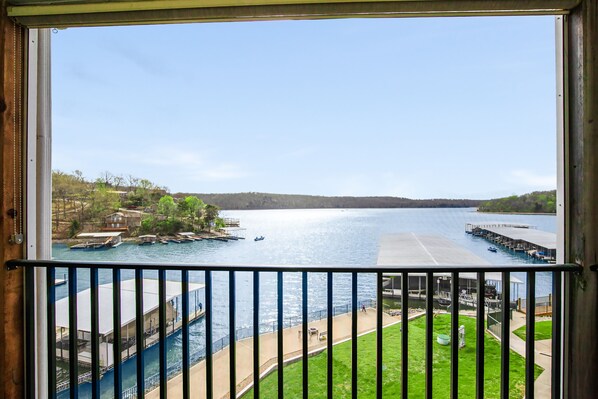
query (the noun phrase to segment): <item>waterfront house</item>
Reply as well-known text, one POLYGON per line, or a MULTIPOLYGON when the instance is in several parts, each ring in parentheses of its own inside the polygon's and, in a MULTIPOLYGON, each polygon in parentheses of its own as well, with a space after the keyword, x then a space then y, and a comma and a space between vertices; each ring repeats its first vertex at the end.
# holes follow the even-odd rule
POLYGON ((105 217, 105 223, 104 230, 111 231, 128 231, 128 226, 125 215, 121 212, 115 212, 105 217))
MULTIPOLYGON (((71 265, 46 261, 51 258, 51 111, 50 58, 50 28, 189 22, 226 22, 333 18, 450 17, 523 15, 554 15, 556 23, 556 76, 558 162, 557 217, 558 221, 557 266, 553 266, 558 297, 553 298, 554 330, 552 352, 552 398, 593 399, 598 389, 598 346, 595 339, 598 328, 598 202, 595 197, 598 192, 598 65, 598 0, 472 0, 368 1, 298 0, 151 1, 7 0, 0 4, 0 132, 3 139, 0 143, 2 242, 0 252, 4 266, 0 270, 0 379, 0 398, 46 398, 56 385, 54 348, 55 326, 51 304, 54 266, 69 267, 69 289, 76 293, 77 269, 71 265)), ((236 358, 232 339, 230 369, 213 369, 210 351, 206 365, 206 395, 211 398, 213 381, 231 380, 230 390, 235 391, 236 358)), ((91 342, 91 380, 96 398, 100 383, 98 339, 91 342)), ((505 345, 501 367, 501 398, 509 398, 509 345, 505 345)), ((71 397, 76 397, 78 381, 78 358, 71 353, 70 360, 71 397)), ((383 340, 379 333, 376 384, 382 388, 383 340)), ((456 397, 458 390, 458 358, 455 353, 451 366, 451 390, 456 397)), ((182 397, 189 397, 188 359, 183 355, 182 397)), ((358 353, 354 345, 351 384, 356 398, 358 353)), ((159 384, 163 394, 167 387, 166 360, 160 362, 159 384)), ((291 271, 352 272, 345 268, 321 269, 296 266, 291 271)), ((308 352, 302 351, 304 388, 308 389, 308 352)), ((141 385, 137 396, 143 396, 144 378, 141 356, 136 379, 141 385)), ((98 284, 95 273, 101 265, 87 265, 93 282, 92 299, 98 284)), ((134 269, 142 274, 142 268, 126 264, 112 266, 115 277, 121 270, 134 269)), ((256 267, 229 269, 233 289, 235 271, 264 271, 256 267)), ((234 306, 230 315, 216 315, 234 325, 234 306)), ((164 335, 166 311, 162 310, 160 334, 164 335)), ((384 268, 374 267, 363 271, 382 275, 384 268)), ((260 365, 255 363, 254 382, 259 382, 260 365)), ((526 398, 533 396, 533 384, 526 384, 526 398)), ((478 366, 484 366, 484 351, 478 351, 478 366)), ((98 335, 98 322, 92 318, 90 328, 98 335)), ((165 345, 161 339, 160 358, 166 359, 165 345)), ((114 378, 115 390, 120 397, 119 378, 114 378)), ((77 348, 74 335, 68 346, 77 348)), ((527 369, 533 382, 533 364, 527 369)), ((119 362, 115 362, 115 375, 119 375, 119 362)), ((70 303, 76 303, 77 294, 72 294, 70 303)), ((266 269, 282 274, 285 269, 266 269)), ((209 311, 205 320, 210 326, 211 316, 209 311)), ((283 383, 283 372, 278 372, 279 382, 283 383)), ((418 272, 415 266, 403 272, 418 272)), ((351 334, 356 338, 357 321, 351 334)), ((210 276, 211 269, 204 266, 203 270, 210 276)), ((446 268, 454 273, 464 269, 446 268)), ((510 269, 504 267, 501 272, 508 274, 510 269)), ((299 337, 307 343, 306 333, 299 337)), ((408 328, 401 332, 407 338, 408 328)), ((529 329, 534 322, 526 322, 529 329)))
POLYGON ((106 216, 104 219, 105 224, 103 230, 108 231, 120 231, 127 232, 133 229, 140 227, 142 218, 143 212, 134 210, 119 209, 119 211, 106 216))

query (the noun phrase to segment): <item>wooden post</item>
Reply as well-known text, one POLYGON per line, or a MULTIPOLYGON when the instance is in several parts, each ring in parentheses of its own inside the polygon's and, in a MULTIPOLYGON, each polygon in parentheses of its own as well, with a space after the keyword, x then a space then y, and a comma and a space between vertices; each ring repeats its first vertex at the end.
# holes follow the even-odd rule
POLYGON ((23 170, 23 148, 24 142, 23 123, 25 119, 23 94, 25 71, 25 66, 26 30, 13 24, 5 15, 5 6, 0 9, 0 134, 2 138, 0 145, 0 176, 2 191, 0 198, 0 255, 2 262, 0 271, 0 398, 20 398, 24 396, 24 360, 23 275, 23 270, 6 271, 4 264, 6 260, 24 257, 24 245, 8 243, 15 231, 22 234, 24 210, 23 192, 20 188, 23 170))
POLYGON ((583 266, 583 272, 578 276, 566 276, 565 328, 565 351, 564 390, 566 398, 585 398, 594 397, 598 391, 598 347, 595 343, 598 331, 598 273, 590 271, 590 266, 598 263, 598 0, 585 0, 570 14, 568 22, 568 48, 569 54, 565 76, 568 82, 568 106, 566 110, 568 117, 568 137, 565 141, 565 183, 565 201, 567 205, 566 230, 567 242, 564 259, 569 262, 577 262, 583 266))

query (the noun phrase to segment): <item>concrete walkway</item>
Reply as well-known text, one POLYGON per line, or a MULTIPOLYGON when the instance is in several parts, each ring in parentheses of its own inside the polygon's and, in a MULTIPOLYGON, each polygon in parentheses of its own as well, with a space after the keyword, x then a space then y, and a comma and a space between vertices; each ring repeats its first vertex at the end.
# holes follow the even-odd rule
MULTIPOLYGON (((541 366, 544 370, 540 376, 535 380, 534 391, 535 397, 540 398, 550 398, 551 394, 551 383, 552 339, 535 341, 535 353, 534 358, 535 364, 541 366)), ((513 312, 513 318, 511 322, 510 348, 525 358, 526 342, 512 332, 526 324, 526 315, 519 312, 513 312)))
MULTIPOLYGON (((544 372, 535 380, 534 390, 537 398, 550 398, 551 386, 551 339, 535 342, 535 363, 543 368, 544 372)), ((237 355, 236 359, 237 387, 238 394, 253 383, 253 337, 237 341, 236 345, 237 355)), ((213 355, 214 385, 214 397, 219 398, 229 398, 229 348, 227 347, 213 355)), ((260 370, 262 374, 277 364, 277 332, 260 335, 260 370)), ((302 340, 299 333, 303 326, 299 325, 294 327, 288 328, 283 331, 284 361, 302 356, 302 340)), ((205 397, 205 359, 190 368, 191 397, 205 397)), ((351 333, 351 313, 333 317, 334 344, 350 339, 351 333)), ((526 324, 525 314, 514 311, 511 325, 510 348, 525 358, 525 342, 512 332, 526 324)), ((358 335, 375 330, 376 322, 376 313, 375 309, 368 308, 366 313, 358 311, 358 335)), ((182 374, 168 381, 168 397, 182 397, 182 374)), ((316 335, 312 335, 309 340, 308 347, 310 352, 325 349, 326 341, 319 341, 316 335)), ((326 331, 327 325, 327 320, 324 319, 309 323, 308 327, 314 327, 320 332, 326 331)), ((383 313, 383 325, 388 326, 401 320, 400 316, 394 317, 383 313)), ((145 395, 149 399, 159 399, 159 387, 145 395)), ((410 319, 416 315, 410 315, 410 319)))
MULTIPOLYGON (((237 391, 239 393, 253 382, 253 336, 236 342, 236 357, 237 391)), ((213 355, 214 389, 214 398, 229 398, 229 348, 227 347, 213 355)), ((265 372, 277 363, 277 332, 260 335, 260 374, 265 372)), ((302 324, 291 328, 284 329, 283 336, 284 360, 292 359, 302 354, 302 340, 299 332, 302 328, 302 324)), ((190 368, 191 392, 191 397, 205 397, 205 359, 190 368)), ((333 317, 333 337, 335 344, 351 338, 351 313, 333 317)), ((376 326, 376 310, 368 307, 367 312, 358 311, 358 335, 374 330, 376 326)), ((182 397, 182 375, 179 375, 168 381, 168 397, 174 398, 182 397)), ((326 340, 320 341, 316 335, 312 335, 309 340, 308 347, 310 352, 324 349, 327 344, 326 340)), ((327 318, 318 321, 310 322, 307 327, 315 327, 320 333, 327 330, 327 318)), ((386 326, 400 321, 400 316, 395 317, 383 313, 383 325, 386 326)), ((159 388, 147 393, 146 398, 151 399, 159 398, 159 388)))

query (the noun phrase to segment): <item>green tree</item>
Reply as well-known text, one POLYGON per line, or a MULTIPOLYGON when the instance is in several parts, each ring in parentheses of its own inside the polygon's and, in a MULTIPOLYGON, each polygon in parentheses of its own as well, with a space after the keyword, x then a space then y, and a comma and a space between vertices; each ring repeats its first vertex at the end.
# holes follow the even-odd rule
POLYGON ((196 221, 200 216, 200 212, 205 208, 206 204, 202 200, 195 196, 188 196, 178 204, 179 214, 184 217, 189 219, 190 223, 194 225, 196 221))
POLYGON ((177 207, 172 196, 168 195, 164 195, 166 196, 161 197, 158 203, 157 209, 159 214, 161 214, 169 218, 174 218, 177 208, 177 207))
POLYGON ((156 230, 156 225, 157 223, 155 217, 152 215, 147 215, 141 220, 140 234, 151 234, 155 232, 156 230))
POLYGON ((81 227, 79 221, 77 220, 72 220, 70 224, 68 234, 69 238, 73 238, 77 234, 81 227))
POLYGON ((209 230, 207 231, 210 231, 212 226, 215 226, 216 219, 218 218, 219 212, 220 209, 216 206, 215 205, 207 204, 204 209, 202 213, 203 226, 209 230))
POLYGON ((112 191, 103 183, 97 183, 91 195, 89 209, 90 219, 99 223, 103 222, 102 218, 120 207, 120 200, 119 195, 112 191))

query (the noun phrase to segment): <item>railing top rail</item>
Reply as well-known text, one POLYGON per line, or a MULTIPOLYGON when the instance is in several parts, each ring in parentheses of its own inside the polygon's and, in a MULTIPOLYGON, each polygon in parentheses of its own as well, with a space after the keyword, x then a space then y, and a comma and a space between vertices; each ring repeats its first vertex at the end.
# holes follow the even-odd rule
POLYGON ((582 266, 575 264, 527 264, 505 265, 364 265, 259 265, 245 264, 241 265, 219 264, 162 263, 110 262, 78 261, 48 260, 32 260, 19 259, 6 261, 5 266, 9 269, 20 267, 72 267, 85 268, 143 270, 177 270, 200 271, 228 271, 251 272, 255 271, 268 272, 300 272, 371 273, 381 272, 386 273, 421 273, 430 272, 434 273, 453 272, 543 272, 582 272, 582 266))

